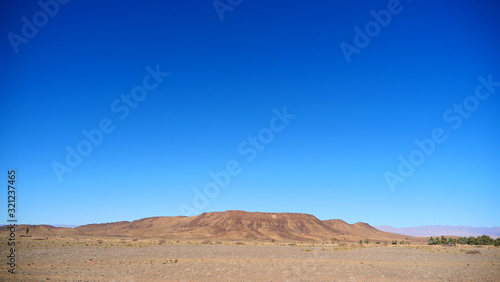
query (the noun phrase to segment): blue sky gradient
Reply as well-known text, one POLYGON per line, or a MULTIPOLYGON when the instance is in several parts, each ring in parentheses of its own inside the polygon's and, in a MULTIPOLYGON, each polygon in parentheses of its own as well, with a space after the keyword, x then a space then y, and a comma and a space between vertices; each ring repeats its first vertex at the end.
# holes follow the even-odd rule
MULTIPOLYGON (((500 71, 499 6, 494 0, 459 3, 455 1, 336 1, 244 1, 224 12, 222 21, 212 1, 71 1, 67 3, 42 0, 41 3, 56 3, 57 9, 26 43, 12 44, 12 33, 23 37, 23 16, 32 23, 34 14, 45 11, 37 1, 2 2, 1 33, 2 74, 0 164, 7 183, 7 170, 17 169, 18 217, 20 223, 43 224, 82 224, 132 220, 153 216, 175 216, 183 213, 179 205, 191 206, 196 213, 234 209, 250 211, 311 213, 322 219, 339 218, 351 223, 361 221, 376 225, 408 226, 437 225, 499 226, 500 170, 500 85, 500 71), (66 166, 67 145, 74 149, 85 137, 81 132, 98 128, 103 119, 109 120, 113 128, 70 173, 64 173, 60 182, 53 168, 54 161, 66 166), (385 176, 388 171, 397 174, 401 156, 406 159, 418 148, 414 141, 428 139, 436 128, 441 129, 446 136, 404 182, 398 182, 391 188, 385 176), (379 12, 396 3, 400 9, 359 52, 351 55, 349 64, 339 45, 344 42, 355 47, 356 26, 363 30, 374 18, 370 11, 379 12), (285 109, 294 117, 285 123, 278 118, 275 124, 285 126, 249 162, 238 146, 268 127, 278 111, 285 109), (125 118, 111 106, 116 99, 122 107, 121 97, 143 85, 148 67, 170 73, 159 82, 152 77, 147 82, 155 85, 125 118), (231 177, 228 185, 211 198, 206 195, 200 210, 193 206, 195 188, 203 193, 204 186, 213 181, 208 173, 224 171, 229 161, 237 161, 241 172, 231 177), (466 118, 453 109, 467 100, 469 104, 466 118), (485 99, 471 98, 480 84, 485 99), (478 77, 493 81, 490 92, 478 77), (442 116, 450 109, 448 120, 442 116)), ((3 203, 0 219, 7 220, 7 211, 3 203)))

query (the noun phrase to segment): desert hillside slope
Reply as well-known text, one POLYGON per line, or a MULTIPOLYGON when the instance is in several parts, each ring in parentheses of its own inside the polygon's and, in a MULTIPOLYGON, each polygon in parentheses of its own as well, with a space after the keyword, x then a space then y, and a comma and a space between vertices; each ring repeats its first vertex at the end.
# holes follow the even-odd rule
POLYGON ((391 241, 395 240, 399 241, 403 240, 407 241, 420 242, 424 242, 427 240, 424 238, 417 238, 405 235, 398 234, 382 231, 377 229, 366 223, 360 222, 353 224, 349 224, 342 220, 338 219, 332 219, 323 221, 325 224, 338 231, 342 234, 341 238, 346 237, 347 240, 354 241, 366 239, 369 239, 377 241, 391 241))
MULTIPOLYGON (((90 224, 72 228, 53 227, 46 225, 30 225, 30 234, 37 235, 54 235, 109 236, 143 238, 187 239, 192 240, 247 240, 268 241, 273 239, 281 241, 330 242, 335 237, 337 242, 352 242, 365 239, 381 241, 404 240, 419 242, 425 239, 381 231, 365 223, 349 224, 339 219, 327 220, 323 221, 310 214, 292 213, 269 213, 231 210, 223 212, 212 212, 190 217, 181 216, 173 217, 154 217, 137 220, 130 222, 126 221, 100 224, 90 224)), ((23 232, 27 226, 18 226, 18 231, 23 232)))

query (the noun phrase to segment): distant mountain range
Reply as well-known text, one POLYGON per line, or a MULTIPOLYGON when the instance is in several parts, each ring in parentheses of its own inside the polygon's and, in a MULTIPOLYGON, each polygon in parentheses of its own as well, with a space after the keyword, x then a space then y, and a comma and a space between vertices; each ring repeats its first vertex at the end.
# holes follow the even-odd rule
POLYGON ((382 231, 394 233, 411 236, 427 237, 434 236, 458 236, 463 237, 487 235, 494 238, 500 237, 500 227, 474 227, 466 226, 432 225, 412 227, 400 228, 396 228, 391 226, 385 225, 379 225, 374 227, 382 231))

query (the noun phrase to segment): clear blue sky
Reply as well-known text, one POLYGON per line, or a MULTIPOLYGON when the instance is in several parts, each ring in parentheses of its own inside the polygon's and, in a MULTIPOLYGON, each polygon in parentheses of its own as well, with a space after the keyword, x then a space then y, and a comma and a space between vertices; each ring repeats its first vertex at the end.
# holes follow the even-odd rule
POLYGON ((211 1, 71 1, 66 4, 48 5, 47 12, 35 1, 3 1, 1 11, 1 115, 0 165, 4 180, 0 214, 3 223, 7 218, 7 170, 17 169, 17 212, 20 223, 43 224, 85 224, 139 219, 144 217, 181 215, 180 205, 193 207, 194 189, 201 191, 211 181, 210 172, 224 171, 228 162, 237 161, 239 171, 215 197, 198 200, 198 213, 234 209, 250 211, 311 213, 322 219, 340 218, 351 223, 361 221, 376 225, 386 224, 398 227, 439 224, 481 226, 499 226, 500 170, 500 85, 500 72, 499 5, 494 1, 401 1, 399 5, 389 1, 232 1, 234 8, 221 0, 219 14, 211 1), (418 148, 414 141, 432 138, 435 128, 447 136, 428 156, 414 152, 414 161, 422 161, 409 176, 398 175, 399 155, 406 159, 418 148), (101 121, 108 130, 76 167, 67 166, 67 149, 90 144, 81 131, 99 128, 101 121), (121 100, 121 95, 139 94, 144 84, 151 90, 132 106, 121 100), (369 12, 389 9, 393 9, 390 20, 381 16, 385 26, 372 23, 374 16, 369 12), (386 178, 387 171, 406 179, 390 187, 386 178), (268 144, 252 146, 247 137, 260 134, 268 144), (364 31, 367 25, 372 36, 368 43, 356 33, 355 26, 364 31), (55 161, 73 171, 62 173, 60 182, 53 166, 55 161), (341 48, 342 41, 358 50, 346 59, 341 48), (148 67, 170 73, 156 80, 149 76, 148 67), (275 116, 284 109, 295 118, 283 121, 275 116), (469 103, 460 115, 454 105, 469 103), (489 88, 477 78, 492 79, 489 88))

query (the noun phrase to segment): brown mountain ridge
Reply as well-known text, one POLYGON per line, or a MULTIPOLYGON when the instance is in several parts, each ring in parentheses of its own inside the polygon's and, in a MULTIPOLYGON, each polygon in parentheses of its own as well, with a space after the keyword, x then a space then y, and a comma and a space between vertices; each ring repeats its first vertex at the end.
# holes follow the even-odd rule
MULTIPOLYGON (((365 223, 349 224, 339 219, 326 220, 322 221, 310 214, 294 213, 278 213, 248 212, 236 210, 231 210, 223 212, 211 212, 189 217, 182 216, 168 217, 153 217, 136 220, 131 222, 125 221, 110 223, 84 225, 74 228, 55 227, 48 225, 29 225, 31 235, 54 235, 105 236, 143 238, 156 238, 184 240, 233 240, 256 241, 266 241, 270 240, 312 242, 324 241, 329 242, 335 237, 342 242, 354 242, 366 239, 374 241, 382 241, 403 240, 415 242, 425 241, 425 238, 414 237, 381 231, 365 223)), ((18 232, 26 229, 27 225, 18 226, 18 232)))

